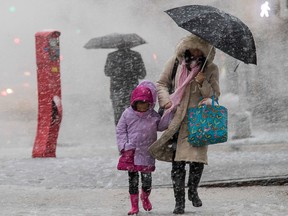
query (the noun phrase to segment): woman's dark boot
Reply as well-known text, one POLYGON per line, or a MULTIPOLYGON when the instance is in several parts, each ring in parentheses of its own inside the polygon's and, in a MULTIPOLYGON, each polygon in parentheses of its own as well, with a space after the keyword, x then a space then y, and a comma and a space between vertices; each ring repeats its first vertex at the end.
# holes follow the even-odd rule
POLYGON ((181 162, 173 162, 172 167, 171 176, 173 184, 174 193, 175 201, 175 210, 174 208, 173 214, 184 214, 185 210, 185 178, 186 174, 185 167, 185 161, 184 164, 181 162))
POLYGON ((204 166, 204 164, 202 163, 198 163, 194 162, 190 164, 190 168, 188 182, 188 199, 193 202, 192 203, 194 207, 200 207, 202 206, 202 202, 198 195, 197 189, 203 172, 204 166))

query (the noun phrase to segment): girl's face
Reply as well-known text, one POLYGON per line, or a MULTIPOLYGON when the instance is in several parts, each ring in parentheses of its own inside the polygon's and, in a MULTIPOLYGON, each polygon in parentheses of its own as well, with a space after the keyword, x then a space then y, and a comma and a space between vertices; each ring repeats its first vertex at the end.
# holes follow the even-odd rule
POLYGON ((150 104, 148 102, 138 101, 136 103, 136 110, 139 112, 144 112, 148 111, 150 104))

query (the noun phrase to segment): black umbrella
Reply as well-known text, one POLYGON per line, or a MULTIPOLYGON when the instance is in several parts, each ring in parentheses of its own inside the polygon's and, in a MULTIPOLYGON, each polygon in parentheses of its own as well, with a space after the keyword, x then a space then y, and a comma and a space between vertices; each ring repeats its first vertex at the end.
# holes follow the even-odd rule
POLYGON ((89 49, 108 48, 130 48, 143 44, 147 43, 146 42, 145 40, 136 34, 134 33, 129 34, 125 34, 113 33, 114 34, 110 34, 100 37, 93 38, 88 41, 85 45, 84 48, 89 49))
POLYGON ((254 39, 252 34, 249 28, 238 18, 234 16, 224 12, 216 8, 211 6, 201 5, 189 5, 175 8, 165 11, 179 26, 188 31, 200 37, 219 49, 233 57, 246 63, 257 64, 256 49, 254 39))

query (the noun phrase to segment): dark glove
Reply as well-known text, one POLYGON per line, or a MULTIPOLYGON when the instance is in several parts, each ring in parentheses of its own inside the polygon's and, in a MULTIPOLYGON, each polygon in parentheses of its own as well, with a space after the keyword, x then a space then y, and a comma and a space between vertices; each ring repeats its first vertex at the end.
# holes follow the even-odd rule
POLYGON ((206 60, 206 57, 202 56, 198 58, 197 61, 197 65, 201 66, 200 67, 201 69, 204 64, 206 60))

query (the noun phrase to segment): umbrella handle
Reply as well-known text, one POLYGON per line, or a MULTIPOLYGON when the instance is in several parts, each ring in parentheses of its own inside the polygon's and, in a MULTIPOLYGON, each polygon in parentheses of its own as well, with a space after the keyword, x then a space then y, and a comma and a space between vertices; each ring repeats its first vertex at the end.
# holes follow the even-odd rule
POLYGON ((207 56, 205 60, 204 64, 203 64, 201 69, 200 72, 203 72, 203 70, 206 64, 210 54, 213 48, 213 47, 212 45, 207 56))
POLYGON ((239 62, 236 66, 234 70, 235 73, 238 68, 241 62, 239 62))

